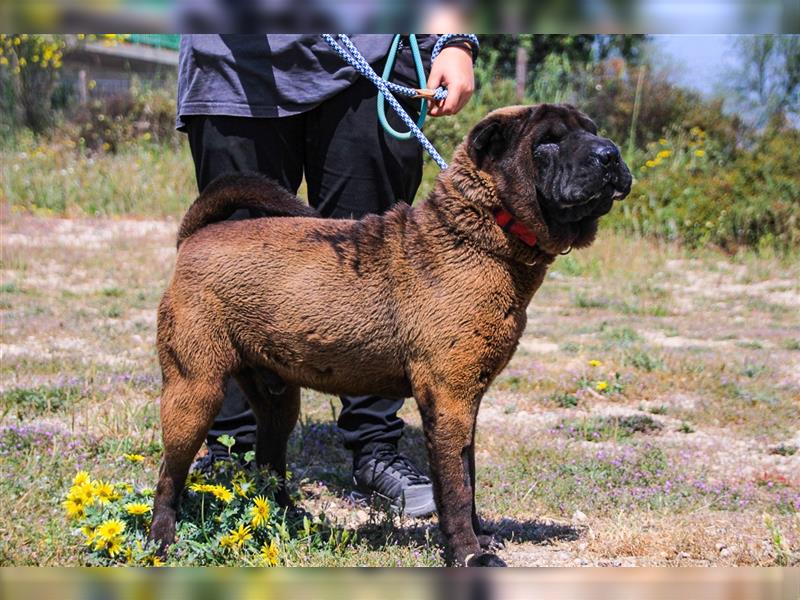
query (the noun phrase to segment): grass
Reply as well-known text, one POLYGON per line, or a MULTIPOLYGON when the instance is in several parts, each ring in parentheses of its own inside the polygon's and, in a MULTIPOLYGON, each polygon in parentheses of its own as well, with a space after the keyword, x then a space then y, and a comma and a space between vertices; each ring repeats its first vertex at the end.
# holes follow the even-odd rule
POLYGON ((626 416, 592 417, 579 419, 567 419, 558 424, 556 430, 562 432, 569 438, 593 442, 610 441, 620 442, 630 438, 638 433, 651 434, 661 430, 663 426, 648 415, 641 415, 637 414, 626 416))
MULTIPOLYGON (((479 508, 508 544, 500 555, 513 564, 613 564, 621 560, 644 565, 770 565, 795 561, 800 539, 795 523, 800 505, 796 432, 800 429, 800 383, 797 379, 799 319, 794 307, 800 260, 745 252, 733 257, 710 250, 693 251, 602 232, 594 247, 559 258, 532 304, 520 349, 483 399, 477 440, 479 508), (572 520, 577 511, 586 516, 588 527, 572 520), (736 548, 723 556, 717 547, 736 548)), ((60 504, 76 471, 86 468, 95 478, 130 481, 141 487, 154 486, 160 455, 158 414, 159 372, 154 348, 155 308, 172 270, 176 219, 195 194, 188 152, 157 156, 144 146, 88 159, 29 149, 26 157, 0 150, 0 188, 3 202, 26 210, 2 212, 0 371, 0 503, 0 565, 78 565, 86 561, 60 504), (142 453, 145 461, 134 466, 123 459, 124 453, 142 453), (52 214, 93 218, 53 219, 52 214), (42 168, 53 174, 48 183, 41 176, 42 168), (139 172, 125 170, 139 160, 139 172)), ((305 391, 302 416, 289 443, 292 485, 304 508, 355 534, 355 541, 343 553, 300 547, 282 557, 288 565, 441 565, 441 542, 435 520, 399 520, 378 506, 349 503, 349 454, 342 448, 334 422, 339 400, 305 391)), ((426 464, 423 440, 412 401, 400 413, 408 425, 401 447, 421 465, 426 464)))
POLYGON ((40 145, 29 139, 13 150, 0 149, 0 202, 7 202, 17 209, 42 215, 95 216, 135 215, 153 217, 180 216, 197 193, 188 145, 183 145, 180 150, 165 152, 161 147, 145 143, 127 146, 119 154, 101 153, 87 158, 67 148, 54 144, 40 145), (91 194, 86 194, 87 189, 93 190, 91 194))

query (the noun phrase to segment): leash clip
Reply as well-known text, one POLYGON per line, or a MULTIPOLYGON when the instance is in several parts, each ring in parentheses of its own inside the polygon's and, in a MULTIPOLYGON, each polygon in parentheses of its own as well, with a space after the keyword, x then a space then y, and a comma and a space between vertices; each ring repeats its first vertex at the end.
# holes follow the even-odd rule
POLYGON ((425 88, 415 89, 416 94, 412 97, 416 99, 421 98, 429 100, 435 100, 436 90, 425 88))

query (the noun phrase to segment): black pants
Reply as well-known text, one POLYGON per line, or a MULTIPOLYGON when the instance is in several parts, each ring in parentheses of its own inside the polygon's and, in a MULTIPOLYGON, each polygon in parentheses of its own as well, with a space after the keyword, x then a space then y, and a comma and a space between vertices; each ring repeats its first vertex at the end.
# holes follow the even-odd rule
MULTIPOLYGON (((276 180, 292 193, 296 193, 305 174, 309 203, 320 211, 323 216, 335 218, 358 218, 369 213, 382 213, 399 200, 411 203, 421 181, 422 167, 422 150, 414 139, 399 141, 384 133, 377 119, 375 88, 366 80, 360 79, 348 89, 306 113, 274 119, 219 116, 194 116, 187 119, 187 130, 199 187, 201 191, 216 177, 224 173, 248 171, 260 172, 276 180)), ((346 449, 357 450, 370 443, 383 442, 396 443, 401 436, 404 423, 396 414, 404 400, 369 396, 352 397, 342 396, 343 407, 338 422, 346 449)), ((212 451, 225 452, 216 439, 225 433, 237 439, 236 452, 251 448, 255 442, 256 421, 239 386, 232 380, 228 387, 222 407, 208 435, 207 442, 212 451)), ((406 129, 387 106, 387 117, 396 130, 406 129)), ((416 119, 415 106, 408 105, 409 110, 416 119)))

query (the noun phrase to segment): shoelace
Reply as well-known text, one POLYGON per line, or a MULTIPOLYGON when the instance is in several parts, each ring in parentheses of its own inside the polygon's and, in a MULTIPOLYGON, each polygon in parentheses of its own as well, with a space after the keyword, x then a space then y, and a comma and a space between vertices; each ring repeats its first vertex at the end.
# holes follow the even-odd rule
POLYGON ((418 470, 416 466, 405 457, 398 453, 395 449, 386 447, 378 447, 370 456, 376 460, 375 468, 377 474, 378 464, 384 463, 381 472, 387 469, 392 468, 408 481, 412 485, 428 484, 427 478, 418 470))

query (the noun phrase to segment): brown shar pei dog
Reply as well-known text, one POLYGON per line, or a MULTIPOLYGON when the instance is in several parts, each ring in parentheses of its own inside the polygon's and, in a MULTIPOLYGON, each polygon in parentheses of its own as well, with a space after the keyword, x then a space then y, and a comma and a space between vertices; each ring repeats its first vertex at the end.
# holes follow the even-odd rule
MULTIPOLYGON (((248 396, 258 422, 256 461, 284 475, 287 439, 298 417, 301 386, 336 395, 414 396, 422 419, 440 524, 450 565, 504 565, 490 550, 491 536, 483 535, 475 504, 475 421, 482 396, 513 355, 526 324, 526 308, 558 253, 588 246, 595 237, 598 219, 630 191, 631 176, 614 143, 599 136, 590 118, 570 105, 514 106, 493 112, 476 125, 456 150, 450 167, 439 174, 429 198, 416 206, 398 205, 383 215, 354 220, 325 220, 277 185, 256 175, 224 176, 213 183, 191 206, 180 227, 175 273, 159 306, 157 344, 163 379, 161 414, 164 456, 155 497, 151 536, 163 549, 174 540, 179 497, 191 463, 221 405, 227 378, 234 377, 248 396), (258 208, 266 218, 222 221, 238 208, 258 208)), ((277 500, 287 504, 289 496, 282 489, 277 500)))

